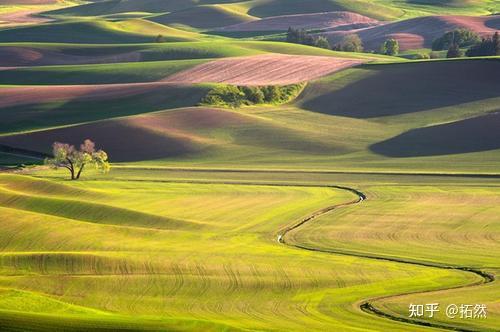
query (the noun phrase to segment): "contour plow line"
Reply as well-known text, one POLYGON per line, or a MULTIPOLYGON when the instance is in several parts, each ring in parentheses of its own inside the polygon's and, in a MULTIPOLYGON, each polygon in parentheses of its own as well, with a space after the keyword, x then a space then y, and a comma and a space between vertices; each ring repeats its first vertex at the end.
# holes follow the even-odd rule
POLYGON ((362 203, 367 199, 366 195, 355 189, 347 187, 337 186, 329 186, 333 188, 349 191, 357 195, 359 197, 352 201, 330 206, 317 211, 307 216, 295 223, 281 230, 278 234, 277 241, 281 244, 296 248, 310 251, 357 257, 415 265, 419 266, 446 269, 472 273, 482 278, 482 280, 474 283, 463 285, 431 290, 410 292, 372 298, 361 302, 359 306, 361 310, 367 313, 395 321, 428 327, 444 329, 453 331, 474 332, 480 331, 475 329, 458 326, 454 326, 450 324, 429 322, 395 315, 383 311, 373 306, 372 302, 378 300, 414 294, 419 294, 456 289, 461 289, 489 283, 495 281, 495 275, 474 268, 461 266, 445 265, 429 262, 413 260, 407 260, 395 257, 388 257, 362 253, 346 251, 339 249, 326 249, 304 246, 305 245, 291 243, 286 241, 286 236, 290 231, 295 230, 321 216, 331 212, 336 209, 343 207, 362 203))

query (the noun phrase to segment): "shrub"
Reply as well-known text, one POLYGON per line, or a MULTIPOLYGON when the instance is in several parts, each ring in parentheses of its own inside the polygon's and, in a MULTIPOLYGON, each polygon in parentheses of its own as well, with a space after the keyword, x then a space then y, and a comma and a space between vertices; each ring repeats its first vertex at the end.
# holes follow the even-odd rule
POLYGON ((358 35, 354 34, 350 34, 350 35, 345 36, 340 43, 338 43, 335 47, 336 50, 348 52, 362 52, 363 50, 363 45, 361 40, 358 35))
POLYGON ((386 40, 382 45, 381 48, 381 53, 386 55, 390 55, 393 56, 398 54, 399 52, 399 44, 397 40, 391 38, 391 39, 386 40))
POLYGON ((312 36, 304 29, 296 29, 289 27, 287 34, 286 41, 290 43, 294 43, 307 45, 312 46, 329 49, 331 48, 328 41, 325 37, 321 36, 316 38, 312 36))
POLYGON ((429 54, 425 53, 417 53, 413 55, 412 59, 417 60, 429 59, 431 58, 429 54))
POLYGON ((211 90, 207 95, 203 98, 202 103, 211 105, 226 106, 235 107, 239 107, 243 104, 245 94, 241 91, 238 87, 230 85, 220 85, 211 90))
POLYGON ((240 89, 245 95, 247 100, 252 104, 260 104, 264 103, 265 99, 265 96, 262 90, 258 87, 252 87, 242 86, 244 87, 240 87, 240 89))
POLYGON ((331 49, 330 43, 329 43, 328 39, 322 36, 319 36, 315 41, 315 46, 321 48, 327 49, 331 49))
POLYGON ((430 59, 437 59, 441 58, 441 55, 437 52, 431 52, 429 55, 430 59))
POLYGON ((268 86, 254 87, 242 86, 220 85, 211 90, 201 101, 202 105, 220 106, 236 108, 245 105, 254 105, 267 103, 270 104, 283 104, 293 99, 301 92, 305 84, 291 84, 293 85, 279 86, 268 86))
POLYGON ((276 103, 280 101, 281 99, 281 91, 279 87, 278 86, 270 85, 271 86, 266 86, 261 88, 264 95, 264 101, 267 103, 276 103))
POLYGON ((467 29, 462 28, 447 32, 441 37, 434 40, 432 44, 432 50, 445 50, 451 48, 452 44, 456 44, 460 47, 469 47, 481 41, 479 35, 474 32, 467 29))
POLYGON ((499 33, 495 32, 491 38, 485 38, 480 42, 470 48, 465 54, 470 57, 479 56, 489 56, 500 55, 500 40, 499 33))

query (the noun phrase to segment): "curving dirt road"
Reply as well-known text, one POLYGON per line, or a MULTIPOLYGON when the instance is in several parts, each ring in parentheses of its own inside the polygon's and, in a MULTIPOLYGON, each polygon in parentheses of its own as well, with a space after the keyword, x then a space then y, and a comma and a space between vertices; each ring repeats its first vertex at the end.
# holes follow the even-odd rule
POLYGON ((278 233, 277 240, 281 244, 300 249, 311 251, 366 258, 371 259, 381 260, 427 267, 431 267, 472 273, 481 277, 481 281, 465 285, 445 288, 437 290, 411 292, 372 298, 362 302, 359 306, 362 311, 395 321, 412 324, 420 326, 432 327, 454 331, 475 332, 477 330, 441 323, 437 323, 393 315, 376 308, 372 304, 373 301, 395 297, 403 295, 418 294, 455 289, 461 289, 465 288, 493 282, 496 279, 494 275, 473 268, 449 265, 443 265, 435 263, 416 261, 412 261, 399 258, 387 257, 361 253, 356 253, 344 251, 340 249, 325 249, 306 246, 287 242, 285 237, 290 231, 295 230, 307 223, 338 208, 361 203, 367 199, 366 195, 355 189, 347 187, 335 186, 329 186, 333 188, 345 190, 356 194, 358 198, 349 202, 330 206, 315 212, 295 223, 283 229, 278 233))

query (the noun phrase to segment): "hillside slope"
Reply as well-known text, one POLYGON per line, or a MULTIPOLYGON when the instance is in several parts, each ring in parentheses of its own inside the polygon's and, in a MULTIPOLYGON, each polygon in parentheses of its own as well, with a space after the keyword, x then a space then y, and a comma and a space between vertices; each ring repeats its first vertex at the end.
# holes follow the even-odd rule
POLYGON ((474 17, 470 16, 436 16, 422 17, 400 21, 362 29, 356 29, 348 31, 334 31, 323 33, 333 44, 339 42, 345 35, 355 33, 361 38, 366 49, 377 50, 384 41, 390 38, 398 39, 401 50, 417 49, 431 46, 433 40, 452 30, 460 28, 468 29, 477 33, 482 36, 490 36, 496 31, 500 30, 500 15, 474 17))

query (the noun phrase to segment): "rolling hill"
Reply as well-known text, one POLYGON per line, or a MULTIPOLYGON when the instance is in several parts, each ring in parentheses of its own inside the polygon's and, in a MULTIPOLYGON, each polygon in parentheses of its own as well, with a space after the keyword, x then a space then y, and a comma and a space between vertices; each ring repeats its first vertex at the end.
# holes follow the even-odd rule
POLYGON ((257 18, 234 11, 229 10, 223 6, 213 5, 207 5, 205 6, 198 6, 190 8, 156 16, 149 18, 152 21, 167 25, 175 25, 186 26, 199 29, 211 29, 256 20, 257 18))
POLYGON ((500 56, 474 58, 409 60, 409 53, 426 52, 433 39, 454 28, 465 27, 487 36, 499 29, 500 1, 487 0, 7 0, 0 7, 0 53, 0 331, 211 331, 347 331, 423 331, 432 330, 495 331, 500 324, 499 248, 500 240, 500 56), (88 138, 108 154, 111 168, 107 173, 87 163, 79 180, 70 180, 68 169, 43 165, 56 141, 78 146, 88 138), (332 44, 350 32, 360 34, 368 53, 343 52, 282 41, 289 26, 328 35, 332 44), (444 314, 448 304, 485 304, 487 319, 452 319, 444 314), (409 317, 409 304, 438 302, 441 310, 432 317, 409 317), (369 52, 388 38, 399 39, 403 55, 387 56, 369 52))
POLYGON ((347 34, 356 33, 362 40, 366 49, 377 50, 384 41, 390 38, 398 39, 401 50, 426 48, 430 48, 432 41, 447 32, 455 29, 462 28, 468 29, 477 33, 482 36, 490 36, 496 31, 500 30, 500 15, 474 17, 470 16, 436 16, 422 17, 395 22, 367 28, 347 31, 334 31, 323 34, 333 43, 337 43, 347 34))
POLYGON ((285 15, 281 16, 269 17, 258 20, 223 27, 217 30, 224 31, 286 31, 290 26, 296 29, 317 30, 323 30, 336 28, 341 30, 345 29, 350 30, 354 28, 359 28, 377 24, 378 21, 365 16, 349 12, 325 12, 323 13, 285 15))
POLYGON ((153 43, 158 35, 162 35, 165 41, 192 41, 197 39, 198 35, 194 33, 187 32, 157 24, 146 20, 136 19, 115 22, 100 20, 70 21, 66 22, 49 23, 33 26, 22 27, 0 30, 0 42, 45 42, 103 44, 138 43, 153 43), (68 31, 72 32, 70 35, 68 31))
POLYGON ((179 72, 165 78, 164 81, 178 83, 223 83, 235 85, 255 86, 270 85, 284 85, 305 82, 316 79, 352 66, 359 65, 362 61, 342 58, 311 56, 281 55, 261 55, 248 57, 228 58, 204 63, 179 72))
MULTIPOLYGON (((278 167, 286 167, 282 160, 294 160, 294 164, 306 168, 327 167, 332 164, 345 169, 407 169, 427 171, 453 167, 465 170, 478 166, 476 160, 480 154, 482 160, 490 160, 480 167, 485 171, 493 171, 499 161, 494 133, 481 133, 480 123, 493 112, 498 112, 498 81, 499 63, 497 59, 439 61, 392 64, 368 64, 346 70, 309 83, 299 97, 289 105, 243 108, 240 113, 255 116, 277 126, 275 135, 271 130, 264 132, 248 129, 247 134, 255 137, 260 143, 247 143, 239 138, 241 131, 232 132, 233 125, 223 125, 207 136, 189 128, 171 128, 168 121, 149 121, 158 125, 151 133, 163 132, 188 141, 197 136, 196 142, 212 142, 214 150, 188 150, 178 159, 179 166, 197 162, 219 166, 235 163, 248 167, 264 163, 278 167), (278 126, 291 135, 295 130, 301 139, 279 139, 278 126), (442 129, 448 133, 449 139, 430 139, 437 134, 425 138, 428 133, 437 133, 442 129), (323 143, 314 148, 310 140, 323 143), (412 76, 411 84, 403 84, 412 76), (409 145, 416 148, 407 153, 409 145), (470 136, 479 138, 471 142, 470 136)), ((47 129, 62 125, 73 125, 85 122, 179 107, 174 96, 179 93, 171 84, 162 89, 161 83, 129 84, 126 89, 139 89, 134 96, 127 92, 120 92, 123 86, 85 86, 86 92, 80 97, 65 98, 71 101, 51 107, 50 91, 73 91, 56 87, 33 87, 3 88, 12 104, 3 106, 4 122, 2 143, 19 148, 40 151, 41 146, 50 147, 49 141, 56 138, 58 134, 50 134, 47 140, 41 139, 47 129), (22 106, 12 92, 16 91, 25 96, 31 90, 36 98, 22 106), (85 112, 87 107, 96 103, 107 106, 107 114, 85 112), (36 128, 39 132, 24 134, 23 146, 15 146, 22 136, 11 136, 9 133, 28 131, 36 128), (131 99, 120 100, 121 93, 129 94, 131 99), (47 91, 48 97, 40 100, 41 91, 47 91), (63 115, 48 118, 44 114, 63 115), (18 116, 21 106, 25 116, 18 116), (140 110, 133 106, 142 104, 140 110), (164 97, 161 91, 169 91, 164 97)), ((162 165, 170 157, 168 150, 187 145, 172 140, 172 144, 163 143, 165 156, 152 161, 146 157, 132 158, 145 164, 162 165)), ((196 91, 184 86, 183 91, 193 97, 184 106, 194 106, 209 89, 200 87, 196 91)), ((60 129, 66 137, 71 137, 71 127, 60 129)), ((195 118, 197 108, 185 112, 186 116, 195 118)), ((126 131, 126 126, 121 124, 113 132, 126 131)), ((130 160, 120 152, 116 155, 123 161, 130 160)), ((99 130, 92 130, 93 135, 100 138, 99 130)), ((70 88, 78 92, 82 86, 70 88)), ((218 114, 212 109, 210 115, 218 114)))

